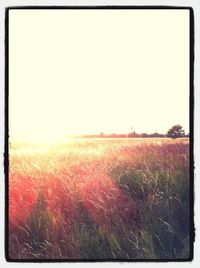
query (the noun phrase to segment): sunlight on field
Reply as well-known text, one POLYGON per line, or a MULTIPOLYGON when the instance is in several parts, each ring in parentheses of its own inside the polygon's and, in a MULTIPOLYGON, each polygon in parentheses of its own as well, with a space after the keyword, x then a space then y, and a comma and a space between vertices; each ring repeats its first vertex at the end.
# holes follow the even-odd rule
POLYGON ((14 143, 20 143, 26 142, 30 144, 47 144, 56 143, 60 143, 64 141, 68 141, 69 140, 62 135, 61 135, 57 132, 50 130, 52 131, 44 132, 27 132, 26 134, 18 136, 16 134, 13 138, 11 135, 10 141, 11 141, 14 143))
POLYGON ((12 259, 38 259, 42 258, 69 259, 73 258, 84 259, 91 258, 125 259, 186 258, 189 253, 189 154, 188 139, 178 139, 174 141, 169 139, 73 139, 60 143, 12 143, 9 152, 9 227, 10 231, 9 244, 9 254, 12 259), (182 223, 184 218, 184 227, 182 223))

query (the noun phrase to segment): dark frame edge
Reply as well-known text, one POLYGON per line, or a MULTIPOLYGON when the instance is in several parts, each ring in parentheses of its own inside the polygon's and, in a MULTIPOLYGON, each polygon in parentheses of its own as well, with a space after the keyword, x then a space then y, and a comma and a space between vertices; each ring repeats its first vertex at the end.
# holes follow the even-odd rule
POLYGON ((163 9, 177 9, 184 10, 191 9, 191 7, 189 6, 181 6, 161 5, 118 5, 90 5, 86 6, 80 5, 62 5, 64 6, 58 5, 52 5, 42 6, 39 5, 35 6, 11 6, 6 8, 8 9, 15 10, 19 10, 19 9, 23 10, 28 9, 42 9, 40 10, 49 9, 73 9, 116 9, 136 9, 134 10, 141 9, 149 9, 147 10, 154 9, 158 10, 163 9))
POLYGON ((194 258, 194 250, 195 234, 194 213, 194 167, 195 169, 194 162, 194 58, 195 60, 194 53, 194 46, 195 42, 194 33, 194 11, 192 7, 190 7, 189 10, 190 11, 189 15, 189 20, 190 30, 189 28, 190 34, 190 42, 189 46, 190 52, 190 82, 189 80, 190 86, 190 98, 189 96, 190 117, 189 115, 190 121, 189 125, 190 133, 190 149, 189 147, 190 153, 189 152, 190 157, 190 179, 191 177, 190 184, 190 258, 189 258, 191 262, 194 258))
POLYGON ((8 125, 8 121, 9 101, 9 91, 8 93, 9 87, 9 71, 8 73, 9 67, 9 52, 8 54, 9 48, 9 8, 5 8, 5 19, 4 23, 5 31, 4 39, 5 45, 5 91, 5 99, 4 97, 5 105, 4 109, 5 117, 5 125, 4 129, 5 133, 4 140, 4 164, 5 184, 5 200, 6 202, 4 212, 5 210, 5 224, 4 228, 5 232, 4 236, 5 242, 4 249, 5 247, 5 257, 6 261, 10 261, 8 251, 9 232, 8 221, 8 181, 9 161, 9 156, 8 158, 9 152, 8 153, 9 147, 9 142, 8 125))

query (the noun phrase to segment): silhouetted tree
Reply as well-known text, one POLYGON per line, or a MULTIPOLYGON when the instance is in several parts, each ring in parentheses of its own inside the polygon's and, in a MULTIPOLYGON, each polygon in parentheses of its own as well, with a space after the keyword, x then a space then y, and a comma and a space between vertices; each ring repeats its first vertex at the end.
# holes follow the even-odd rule
POLYGON ((174 139, 178 138, 183 137, 185 136, 185 132, 182 126, 178 125, 175 125, 169 129, 167 133, 167 136, 173 139, 174 139))

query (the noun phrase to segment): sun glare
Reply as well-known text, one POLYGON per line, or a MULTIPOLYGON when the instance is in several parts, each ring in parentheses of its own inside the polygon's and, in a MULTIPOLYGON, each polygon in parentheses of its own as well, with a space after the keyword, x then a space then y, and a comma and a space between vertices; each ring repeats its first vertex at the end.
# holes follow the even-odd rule
POLYGON ((11 141, 13 137, 13 140, 18 141, 25 141, 33 143, 40 143, 44 144, 48 143, 54 143, 61 142, 65 140, 66 142, 66 140, 64 137, 64 135, 62 135, 59 133, 48 131, 44 132, 40 132, 38 129, 38 131, 32 132, 20 133, 17 135, 11 136, 11 141))

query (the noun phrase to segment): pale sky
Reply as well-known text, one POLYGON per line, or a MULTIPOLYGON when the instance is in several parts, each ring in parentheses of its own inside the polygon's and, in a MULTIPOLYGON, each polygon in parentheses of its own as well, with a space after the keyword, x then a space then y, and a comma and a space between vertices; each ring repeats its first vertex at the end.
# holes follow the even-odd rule
POLYGON ((9 10, 9 132, 11 136, 27 138, 42 137, 70 134, 110 133, 128 133, 131 128, 139 133, 144 132, 150 133, 155 132, 166 133, 169 128, 175 124, 181 124, 188 133, 189 129, 189 10, 9 10))

